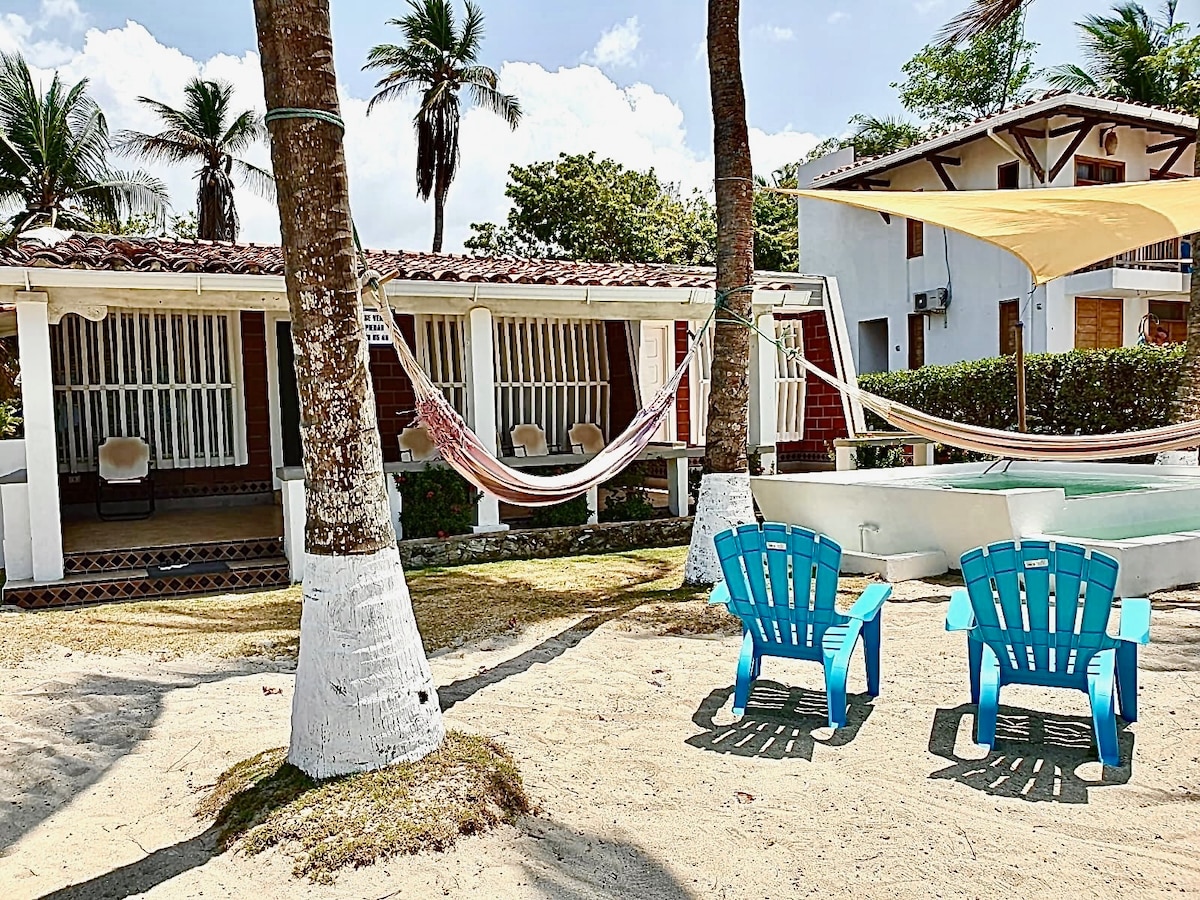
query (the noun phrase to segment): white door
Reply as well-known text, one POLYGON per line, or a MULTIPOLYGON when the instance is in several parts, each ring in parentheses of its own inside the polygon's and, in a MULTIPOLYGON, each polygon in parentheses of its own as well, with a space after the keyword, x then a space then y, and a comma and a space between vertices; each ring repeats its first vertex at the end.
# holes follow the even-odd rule
MULTIPOLYGON (((642 321, 640 325, 639 384, 642 405, 647 404, 666 383, 674 369, 674 323, 669 321, 642 321)), ((654 435, 656 441, 674 441, 675 420, 673 416, 668 416, 654 435)))

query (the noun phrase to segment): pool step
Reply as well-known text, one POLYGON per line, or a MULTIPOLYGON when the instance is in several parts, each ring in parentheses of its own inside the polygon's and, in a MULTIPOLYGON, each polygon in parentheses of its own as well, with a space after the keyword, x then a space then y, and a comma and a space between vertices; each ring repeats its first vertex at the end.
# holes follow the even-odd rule
POLYGON ((947 558, 941 550, 932 550, 888 555, 849 551, 843 551, 841 570, 842 575, 878 575, 886 581, 895 583, 944 575, 949 569, 947 558))

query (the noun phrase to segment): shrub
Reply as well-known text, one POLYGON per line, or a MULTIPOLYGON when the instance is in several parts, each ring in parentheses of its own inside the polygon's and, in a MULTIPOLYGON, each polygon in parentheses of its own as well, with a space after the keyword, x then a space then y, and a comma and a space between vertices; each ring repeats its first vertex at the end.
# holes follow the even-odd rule
POLYGON ((626 468, 623 472, 606 484, 608 492, 601 517, 605 522, 644 521, 653 517, 654 509, 645 486, 646 478, 644 467, 637 462, 626 468))
POLYGON ((905 467, 906 463, 905 447, 901 446, 861 446, 855 450, 855 464, 857 469, 880 469, 905 467))
POLYGON ((14 401, 0 402, 0 439, 20 437, 23 423, 20 416, 18 402, 14 401))
MULTIPOLYGON (((1068 435, 1099 434, 1142 430, 1167 425, 1182 372, 1183 346, 1141 346, 1117 349, 1032 355, 1026 358, 1027 425, 1032 433, 1068 435)), ((862 389, 931 414, 965 424, 1009 430, 1017 429, 1015 358, 1003 357, 939 366, 927 366, 916 370, 860 375, 862 389)), ((868 423, 871 428, 887 427, 879 418, 868 412, 868 423)))
POLYGON ((531 524, 536 528, 548 528, 573 526, 586 524, 590 513, 586 494, 571 500, 551 506, 536 509, 531 516, 531 524))
POLYGON ((421 471, 400 473, 396 478, 402 501, 401 520, 405 538, 445 537, 470 532, 474 521, 474 509, 479 497, 478 492, 450 468, 427 466, 421 471))

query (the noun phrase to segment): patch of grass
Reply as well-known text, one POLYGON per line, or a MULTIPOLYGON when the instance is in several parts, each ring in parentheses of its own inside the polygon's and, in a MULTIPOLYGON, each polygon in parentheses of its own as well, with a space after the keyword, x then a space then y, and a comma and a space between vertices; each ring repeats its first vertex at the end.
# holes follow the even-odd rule
POLYGON ((197 808, 196 815, 216 820, 222 849, 234 848, 250 856, 277 847, 293 856, 295 876, 328 883, 341 868, 366 866, 392 856, 449 849, 460 836, 483 833, 531 812, 531 805, 512 757, 503 747, 488 739, 451 730, 440 749, 417 762, 397 765, 383 770, 317 782, 286 762, 286 749, 267 750, 228 769, 197 808))

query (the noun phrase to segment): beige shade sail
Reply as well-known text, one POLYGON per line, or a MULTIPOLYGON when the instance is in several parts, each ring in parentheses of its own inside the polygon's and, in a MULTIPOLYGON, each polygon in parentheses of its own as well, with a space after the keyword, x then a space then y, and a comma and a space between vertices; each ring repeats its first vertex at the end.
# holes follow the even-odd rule
POLYGON ((1028 265, 1038 285, 1138 248, 1200 231, 1200 178, 1182 179, 1099 186, 1017 190, 903 192, 899 191, 796 190, 772 188, 768 190, 808 199, 835 202, 863 209, 921 221, 974 237, 1013 253, 1028 265))

